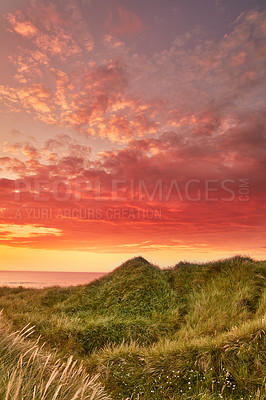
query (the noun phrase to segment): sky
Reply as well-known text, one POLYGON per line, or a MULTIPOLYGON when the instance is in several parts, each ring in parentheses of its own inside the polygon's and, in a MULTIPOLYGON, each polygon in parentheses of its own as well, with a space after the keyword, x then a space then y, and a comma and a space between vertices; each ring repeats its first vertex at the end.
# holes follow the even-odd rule
POLYGON ((265 86, 266 56, 266 8, 264 0, 87 0, 13 0, 0 3, 0 35, 1 51, 0 74, 0 244, 1 270, 109 271, 129 258, 140 255, 161 266, 174 265, 181 260, 202 261, 230 257, 237 254, 248 255, 256 259, 266 259, 266 131, 265 86))

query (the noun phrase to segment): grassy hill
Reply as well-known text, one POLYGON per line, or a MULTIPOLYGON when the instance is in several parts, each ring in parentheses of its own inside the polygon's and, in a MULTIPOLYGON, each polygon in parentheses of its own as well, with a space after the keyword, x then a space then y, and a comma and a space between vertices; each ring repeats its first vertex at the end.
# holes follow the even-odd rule
POLYGON ((266 262, 256 262, 249 258, 240 257, 204 264, 179 263, 174 267, 162 270, 139 257, 123 264, 111 273, 90 284, 69 288, 52 288, 44 290, 0 288, 0 306, 6 319, 10 320, 14 329, 22 329, 26 324, 35 325, 35 336, 41 335, 49 349, 56 348, 59 355, 65 357, 73 354, 76 359, 83 360, 90 375, 100 374, 100 381, 113 399, 238 399, 265 399, 265 369, 266 293, 265 288, 266 262))

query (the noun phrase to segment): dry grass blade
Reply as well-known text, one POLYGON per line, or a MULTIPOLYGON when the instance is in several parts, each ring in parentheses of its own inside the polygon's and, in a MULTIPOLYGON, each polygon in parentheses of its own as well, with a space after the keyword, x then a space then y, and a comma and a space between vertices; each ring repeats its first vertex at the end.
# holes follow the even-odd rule
POLYGON ((83 400, 87 399, 100 400, 106 400, 110 399, 98 382, 98 376, 89 377, 82 365, 77 367, 77 361, 74 361, 72 356, 65 362, 59 359, 53 354, 48 354, 35 343, 29 342, 27 338, 32 331, 31 327, 28 326, 15 334, 8 331, 0 316, 0 399, 7 400, 83 400))

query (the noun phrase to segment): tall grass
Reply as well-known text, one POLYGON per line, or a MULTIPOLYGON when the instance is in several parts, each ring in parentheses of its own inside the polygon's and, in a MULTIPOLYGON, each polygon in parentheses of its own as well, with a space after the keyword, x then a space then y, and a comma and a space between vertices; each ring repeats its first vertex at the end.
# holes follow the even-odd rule
POLYGON ((73 361, 73 357, 70 357, 65 361, 58 359, 53 353, 47 354, 37 341, 31 343, 25 339, 32 333, 33 328, 27 326, 19 332, 11 333, 4 323, 1 316, 0 323, 0 398, 3 400, 78 400, 108 400, 109 398, 105 393, 98 380, 97 376, 92 377, 88 375, 82 365, 78 366, 76 361, 73 361))

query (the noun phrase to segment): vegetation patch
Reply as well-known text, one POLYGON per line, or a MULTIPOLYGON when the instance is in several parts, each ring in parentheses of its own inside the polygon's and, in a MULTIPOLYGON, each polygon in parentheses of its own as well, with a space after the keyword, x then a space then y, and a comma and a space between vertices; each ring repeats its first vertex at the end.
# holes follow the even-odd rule
MULTIPOLYGON (((34 327, 33 338, 41 335, 40 344, 45 341, 52 352, 54 348, 61 357, 71 357, 84 362, 88 376, 99 375, 99 381, 105 391, 99 386, 99 396, 108 394, 110 398, 127 400, 196 399, 261 400, 265 398, 265 338, 266 324, 265 320, 266 300, 265 282, 266 276, 266 262, 256 262, 245 256, 203 264, 179 263, 173 267, 162 270, 139 257, 125 263, 109 274, 90 284, 67 288, 49 288, 44 290, 0 288, 0 306, 6 319, 10 321, 14 330, 22 330, 27 323, 34 327)), ((18 350, 7 378, 4 373, 3 389, 11 378, 20 354, 18 350)), ((45 358, 37 356, 40 370, 44 368, 45 358)), ((53 390, 46 400, 54 400, 56 385, 53 390)), ((32 345, 23 339, 24 346, 31 352, 32 345)), ((2 353, 2 365, 10 363, 2 353)), ((19 370, 15 373, 14 382, 19 378, 19 370)), ((54 364, 47 370, 50 375, 54 364)), ((12 397, 16 394, 13 386, 12 397)), ((38 386, 38 368, 36 380, 38 386)))

